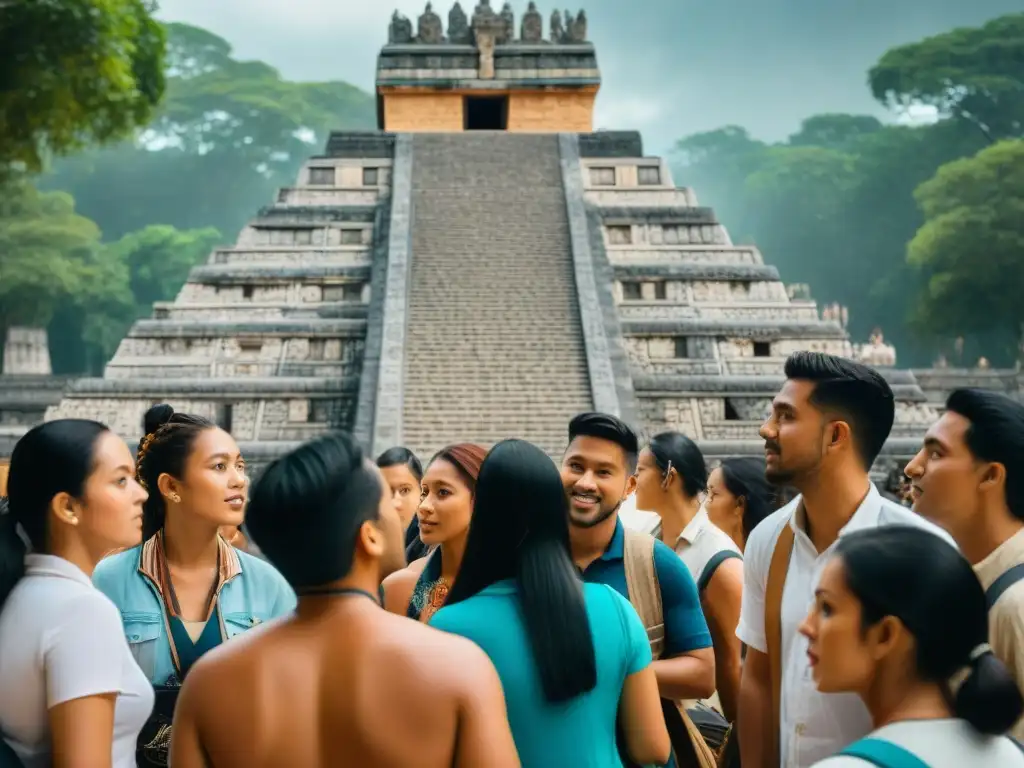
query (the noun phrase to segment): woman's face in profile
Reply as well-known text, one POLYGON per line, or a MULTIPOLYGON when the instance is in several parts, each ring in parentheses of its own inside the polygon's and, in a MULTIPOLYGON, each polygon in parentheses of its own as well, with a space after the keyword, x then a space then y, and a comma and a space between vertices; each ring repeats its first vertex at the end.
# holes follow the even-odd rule
POLYGON ((859 693, 866 690, 871 683, 878 663, 873 652, 872 638, 878 626, 862 629, 860 603, 847 586, 842 559, 834 556, 826 565, 822 573, 811 610, 798 631, 807 639, 807 652, 814 680, 819 691, 825 693, 854 692, 859 693))
POLYGON ((408 526, 416 512, 420 499, 420 483, 406 464, 398 464, 393 466, 383 467, 381 471, 384 479, 388 485, 402 522, 403 530, 408 526))
POLYGON ((421 483, 421 494, 417 514, 419 521, 421 541, 429 546, 437 545, 464 535, 469 528, 473 500, 472 493, 460 471, 451 463, 443 459, 437 459, 427 468, 421 483))

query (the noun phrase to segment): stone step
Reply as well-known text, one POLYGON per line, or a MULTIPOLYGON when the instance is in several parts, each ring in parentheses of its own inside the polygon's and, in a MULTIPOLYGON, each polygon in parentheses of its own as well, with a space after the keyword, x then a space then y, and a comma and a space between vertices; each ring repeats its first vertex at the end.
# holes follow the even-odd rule
POLYGON ((491 443, 510 436, 531 440, 546 450, 562 450, 570 417, 591 407, 589 376, 580 326, 557 136, 510 134, 497 137, 418 135, 413 140, 413 230, 405 361, 403 438, 408 445, 431 452, 448 443, 468 440, 491 443))

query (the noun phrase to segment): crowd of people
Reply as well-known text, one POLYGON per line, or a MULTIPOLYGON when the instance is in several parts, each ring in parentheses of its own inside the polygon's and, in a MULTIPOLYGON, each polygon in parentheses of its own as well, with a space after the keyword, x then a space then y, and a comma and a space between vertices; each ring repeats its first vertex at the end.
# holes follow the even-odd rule
POLYGON ((868 475, 895 421, 894 393, 879 372, 853 361, 805 351, 786 360, 786 379, 760 432, 766 456, 728 459, 711 468, 694 441, 674 431, 641 442, 632 428, 611 414, 582 413, 570 421, 560 462, 524 440, 448 446, 425 463, 401 446, 370 459, 348 433, 334 432, 315 438, 267 466, 250 488, 244 458, 232 436, 209 421, 159 405, 149 410, 137 454, 101 423, 70 419, 47 422, 29 431, 15 446, 0 522, 0 768, 90 768, 167 765, 177 768, 327 767, 465 768, 663 766, 682 768, 1024 767, 1024 406, 998 393, 957 389, 906 469, 913 509, 885 497, 868 475), (624 503, 655 516, 651 531, 624 524, 624 503))

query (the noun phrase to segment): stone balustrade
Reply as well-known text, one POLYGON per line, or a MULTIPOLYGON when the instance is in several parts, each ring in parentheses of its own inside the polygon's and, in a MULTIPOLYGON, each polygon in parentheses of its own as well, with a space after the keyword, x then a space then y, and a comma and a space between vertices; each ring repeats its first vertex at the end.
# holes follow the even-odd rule
MULTIPOLYGON (((355 245, 336 246, 329 248, 311 246, 307 247, 297 246, 293 248, 255 248, 224 248, 214 251, 209 262, 212 265, 254 265, 277 266, 301 266, 309 264, 333 264, 357 266, 368 266, 371 262, 369 244, 361 244, 355 245)), ((358 235, 362 238, 362 230, 358 235)))
POLYGON ((369 283, 365 280, 343 280, 332 278, 330 283, 288 282, 279 282, 272 284, 243 284, 203 283, 190 280, 182 288, 175 303, 177 309, 183 306, 217 306, 232 305, 240 307, 248 306, 257 311, 261 305, 282 306, 299 306, 341 301, 367 303, 369 296, 369 283))
POLYGON ((661 245, 728 246, 732 245, 728 234, 724 227, 717 223, 701 224, 667 224, 608 223, 607 217, 603 230, 606 248, 648 244, 657 246, 661 245))
POLYGON ((584 198, 587 203, 601 207, 620 207, 679 206, 694 206, 697 202, 685 189, 640 187, 630 188, 603 187, 597 188, 591 187, 584 192, 584 198))
POLYGON ((372 188, 305 187, 287 187, 280 190, 277 200, 278 205, 287 206, 359 206, 376 204, 381 193, 380 189, 372 188))
POLYGON ((274 226, 252 224, 243 229, 239 235, 236 245, 241 249, 249 249, 257 247, 281 247, 302 246, 329 247, 347 245, 369 245, 372 241, 372 225, 356 221, 345 225, 339 224, 318 224, 311 222, 301 223, 302 219, 298 219, 290 226, 284 223, 274 226))
POLYGON ((815 307, 782 305, 763 302, 752 302, 741 304, 717 303, 697 303, 673 302, 667 301, 622 302, 618 306, 619 317, 623 320, 660 320, 701 318, 711 320, 757 320, 770 323, 781 322, 813 322, 818 318, 815 307))
POLYGON ((253 302, 180 304, 172 302, 159 302, 154 304, 153 313, 154 319, 194 321, 236 322, 242 320, 271 320, 285 318, 300 319, 310 319, 340 317, 349 318, 366 318, 368 309, 367 304, 360 299, 353 301, 310 302, 300 305, 293 305, 281 303, 271 304, 257 304, 253 302))
POLYGON ((658 246, 638 244, 630 245, 607 245, 607 254, 611 264, 644 264, 648 265, 671 264, 712 264, 759 265, 763 264, 763 259, 759 251, 753 247, 733 246, 658 246))

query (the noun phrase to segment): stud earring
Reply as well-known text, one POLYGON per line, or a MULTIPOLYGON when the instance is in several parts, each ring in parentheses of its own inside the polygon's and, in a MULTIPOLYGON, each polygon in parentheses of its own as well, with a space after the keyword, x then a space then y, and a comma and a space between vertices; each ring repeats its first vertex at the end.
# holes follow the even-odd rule
POLYGON ((181 500, 179 495, 175 493, 170 495, 170 500, 174 503, 180 503, 181 500))

